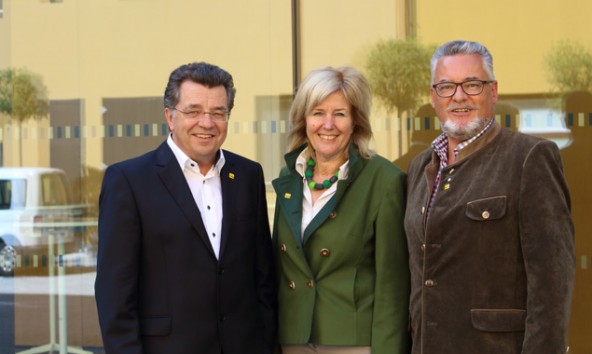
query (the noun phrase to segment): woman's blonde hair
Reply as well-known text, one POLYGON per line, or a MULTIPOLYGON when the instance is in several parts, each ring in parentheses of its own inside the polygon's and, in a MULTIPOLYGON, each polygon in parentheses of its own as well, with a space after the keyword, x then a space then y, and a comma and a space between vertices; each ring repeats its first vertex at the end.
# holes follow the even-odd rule
POLYGON ((329 67, 319 68, 311 71, 301 83, 296 94, 290 110, 290 116, 292 127, 289 136, 289 143, 288 150, 291 151, 303 144, 308 142, 306 131, 306 118, 312 109, 333 93, 338 91, 342 92, 352 109, 352 118, 354 127, 351 141, 356 144, 362 157, 369 158, 376 154, 368 147, 373 135, 369 119, 371 104, 371 90, 367 80, 361 73, 352 67, 344 66, 338 68, 329 67))

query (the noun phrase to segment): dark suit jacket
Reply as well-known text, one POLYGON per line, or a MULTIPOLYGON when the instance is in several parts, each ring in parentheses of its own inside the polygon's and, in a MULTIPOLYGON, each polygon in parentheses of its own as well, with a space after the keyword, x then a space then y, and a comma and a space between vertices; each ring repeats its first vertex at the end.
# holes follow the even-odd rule
POLYGON ((220 259, 216 259, 199 212, 183 174, 169 146, 165 142, 157 149, 142 156, 110 166, 105 173, 100 199, 98 264, 95 292, 100 324, 106 353, 145 353, 246 354, 259 354, 271 352, 275 337, 276 289, 263 172, 260 165, 230 152, 224 151, 226 162, 221 172, 223 211, 220 259))
POLYGON ((437 194, 427 217, 426 210, 439 164, 438 156, 429 148, 412 162, 408 176, 408 197, 405 224, 409 245, 412 286, 410 306, 414 354, 554 354, 565 353, 575 264, 574 245, 574 231, 570 215, 570 196, 562 171, 562 164, 558 148, 553 142, 503 129, 496 122, 486 134, 460 151, 457 161, 443 168, 437 194))

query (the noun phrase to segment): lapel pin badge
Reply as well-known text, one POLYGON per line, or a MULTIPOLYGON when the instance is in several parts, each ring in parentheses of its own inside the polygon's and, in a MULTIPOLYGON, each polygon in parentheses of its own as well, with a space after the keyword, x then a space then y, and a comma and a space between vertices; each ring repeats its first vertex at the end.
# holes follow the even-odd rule
POLYGON ((291 198, 291 194, 289 193, 285 193, 284 196, 285 199, 290 199, 291 198))
POLYGON ((443 189, 446 190, 447 190, 451 187, 450 186, 447 182, 447 184, 445 184, 443 189))
POLYGON ((230 179, 235 179, 235 177, 234 173, 229 173, 229 175, 228 175, 230 179))

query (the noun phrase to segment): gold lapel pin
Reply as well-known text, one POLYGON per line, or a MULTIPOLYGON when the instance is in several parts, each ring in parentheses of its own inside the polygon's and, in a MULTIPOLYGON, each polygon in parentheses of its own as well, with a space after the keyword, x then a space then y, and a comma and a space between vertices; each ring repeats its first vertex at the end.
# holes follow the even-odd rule
POLYGON ((230 179, 234 179, 235 177, 234 173, 229 173, 229 175, 228 175, 230 179))
POLYGON ((291 194, 289 193, 285 193, 284 195, 285 199, 290 199, 291 198, 291 194))

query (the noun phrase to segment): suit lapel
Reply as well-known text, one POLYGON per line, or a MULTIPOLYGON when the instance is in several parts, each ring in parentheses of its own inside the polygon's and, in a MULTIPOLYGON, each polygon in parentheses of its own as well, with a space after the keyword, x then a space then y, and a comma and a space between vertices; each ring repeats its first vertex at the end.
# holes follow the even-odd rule
POLYGON ((311 235, 333 214, 336 208, 343 196, 346 190, 350 185, 355 176, 346 180, 341 180, 337 182, 337 189, 335 194, 323 207, 311 221, 304 231, 303 238, 303 243, 305 244, 311 235))
POLYGON ((313 219, 307 227, 301 237, 303 188, 302 176, 294 169, 296 161, 298 155, 306 148, 305 144, 285 155, 286 167, 287 172, 272 182, 277 195, 277 201, 281 205, 281 209, 285 219, 288 224, 292 234, 298 245, 302 246, 308 239, 327 219, 336 208, 343 196, 345 192, 361 172, 367 161, 361 158, 356 146, 352 143, 349 148, 349 172, 346 180, 341 180, 337 182, 337 190, 335 194, 313 219))
POLYGON ((335 194, 323 207, 311 221, 304 231, 303 236, 303 242, 305 245, 310 236, 321 226, 334 210, 337 203, 336 204, 337 199, 335 194))
POLYGON ((211 255, 215 258, 215 254, 212 247, 209 239, 199 210, 196 205, 186 180, 180 167, 172 152, 165 141, 157 150, 157 162, 156 164, 160 178, 166 188, 173 198, 178 204, 180 209, 187 219, 192 225, 203 242, 206 248, 210 251, 211 255))
POLYGON ((236 170, 236 164, 231 154, 225 152, 225 157, 226 161, 220 173, 221 186, 222 190, 223 212, 221 236, 220 254, 219 257, 221 260, 226 247, 232 234, 231 230, 232 226, 231 218, 237 215, 235 208, 237 205, 237 186, 240 176, 236 170))
POLYGON ((301 232, 303 187, 302 178, 297 172, 293 171, 292 173, 285 175, 274 180, 272 184, 277 194, 277 200, 280 205, 281 203, 281 210, 295 240, 298 245, 302 246, 301 232))

